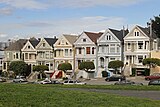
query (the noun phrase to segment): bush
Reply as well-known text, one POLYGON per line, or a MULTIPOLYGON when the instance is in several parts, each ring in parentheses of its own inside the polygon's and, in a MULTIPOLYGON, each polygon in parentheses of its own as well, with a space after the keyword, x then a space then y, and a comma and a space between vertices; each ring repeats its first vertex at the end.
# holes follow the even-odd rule
POLYGON ((108 77, 108 72, 104 71, 102 71, 102 77, 108 77))
POLYGON ((147 69, 146 67, 144 74, 145 76, 149 76, 150 74, 150 69, 147 69))
POLYGON ((65 80, 68 80, 68 77, 64 77, 61 79, 65 80))
POLYGON ((136 74, 136 68, 132 68, 132 75, 130 76, 135 76, 136 74))

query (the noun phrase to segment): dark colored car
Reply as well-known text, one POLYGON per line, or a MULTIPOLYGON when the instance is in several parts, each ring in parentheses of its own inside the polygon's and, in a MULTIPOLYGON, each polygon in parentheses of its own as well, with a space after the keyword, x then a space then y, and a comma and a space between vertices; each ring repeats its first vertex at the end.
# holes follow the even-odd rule
POLYGON ((140 83, 128 80, 124 80, 122 81, 117 82, 113 85, 143 85, 143 83, 140 83))
POLYGON ((145 80, 151 80, 160 79, 160 73, 155 73, 149 76, 147 76, 146 75, 145 80))
POLYGON ((149 85, 160 85, 160 79, 156 79, 158 80, 150 80, 148 84, 149 85))
POLYGON ((126 77, 122 75, 116 75, 118 74, 114 75, 110 76, 112 77, 108 77, 104 80, 109 81, 119 81, 126 80, 126 77))

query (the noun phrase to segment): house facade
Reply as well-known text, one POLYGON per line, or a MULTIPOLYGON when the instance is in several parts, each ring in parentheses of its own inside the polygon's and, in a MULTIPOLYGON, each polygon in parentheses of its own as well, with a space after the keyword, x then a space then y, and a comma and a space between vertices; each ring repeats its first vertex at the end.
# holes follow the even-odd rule
POLYGON ((23 56, 21 50, 26 43, 27 41, 27 39, 20 39, 16 41, 7 47, 4 51, 4 58, 2 64, 2 72, 8 72, 8 70, 10 62, 14 61, 18 61, 23 60, 23 56))
POLYGON ((49 71, 54 71, 54 48, 53 46, 54 44, 57 40, 56 36, 55 38, 41 38, 39 42, 35 48, 37 52, 36 60, 36 64, 39 65, 47 65, 49 67, 49 71))
POLYGON ((98 40, 97 42, 98 50, 98 56, 97 54, 98 60, 98 65, 97 69, 98 73, 97 72, 97 77, 102 77, 102 73, 100 72, 105 71, 110 71, 112 70, 108 68, 108 64, 110 61, 119 60, 123 61, 123 38, 128 32, 128 30, 121 30, 107 29, 98 40))
POLYGON ((72 70, 68 70, 67 73, 69 75, 72 73, 75 68, 74 55, 75 57, 74 47, 73 43, 75 42, 78 37, 79 36, 73 35, 67 35, 65 34, 63 35, 58 39, 54 45, 55 59, 55 70, 58 70, 58 65, 62 63, 70 63, 72 66, 72 70))
POLYGON ((143 74, 144 72, 144 68, 146 68, 146 66, 143 66, 142 61, 143 59, 151 57, 151 50, 156 50, 157 48, 157 43, 155 34, 151 32, 149 28, 144 28, 136 25, 131 31, 131 32, 127 34, 124 38, 124 63, 126 64, 125 71, 125 75, 132 75, 132 68, 135 68, 136 70, 136 74, 139 75, 145 75, 143 74))
POLYGON ((39 42, 40 41, 35 38, 30 38, 26 43, 21 50, 22 52, 24 62, 25 62, 29 65, 31 66, 31 72, 33 70, 33 66, 37 65, 37 60, 36 62, 37 57, 36 59, 37 55, 37 51, 35 47, 36 47, 39 42))
POLYGON ((87 32, 83 32, 75 42, 74 44, 75 48, 75 70, 77 73, 77 77, 80 77, 87 78, 88 75, 89 74, 84 71, 78 69, 78 66, 81 62, 86 61, 93 61, 95 66, 95 70, 94 70, 95 72, 93 76, 91 77, 95 77, 97 73, 96 71, 97 67, 97 39, 103 34, 101 33, 97 33, 87 32))

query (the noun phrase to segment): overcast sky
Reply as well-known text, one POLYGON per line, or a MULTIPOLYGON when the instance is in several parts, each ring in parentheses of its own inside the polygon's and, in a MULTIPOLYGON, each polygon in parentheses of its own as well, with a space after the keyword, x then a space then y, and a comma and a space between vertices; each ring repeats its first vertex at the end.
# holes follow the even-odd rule
POLYGON ((79 34, 85 31, 91 31, 95 32, 102 31, 108 28, 121 29, 123 26, 131 28, 137 24, 145 27, 147 22, 151 18, 155 16, 160 14, 160 0, 0 0, 0 41, 6 41, 9 39, 18 38, 39 37, 41 36, 46 37, 61 36, 61 34, 79 34))

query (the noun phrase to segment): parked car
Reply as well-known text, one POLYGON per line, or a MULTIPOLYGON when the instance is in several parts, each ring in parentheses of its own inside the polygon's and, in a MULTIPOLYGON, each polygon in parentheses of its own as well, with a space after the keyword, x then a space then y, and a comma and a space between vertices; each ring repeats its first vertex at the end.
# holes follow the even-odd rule
POLYGON ((146 75, 145 80, 151 80, 160 79, 160 73, 155 73, 149 76, 147 76, 146 75))
POLYGON ((128 80, 121 80, 123 81, 119 81, 114 84, 115 85, 143 85, 143 83, 140 83, 128 80))
POLYGON ((160 79, 156 79, 158 80, 150 80, 148 84, 149 85, 160 85, 160 79))
POLYGON ((65 80, 63 83, 63 84, 72 85, 76 84, 79 85, 86 85, 86 82, 83 82, 75 80, 65 80))
POLYGON ((40 84, 51 84, 51 80, 48 80, 46 79, 42 81, 37 82, 40 84))
POLYGON ((13 82, 18 83, 19 81, 19 83, 23 82, 27 82, 27 79, 23 76, 17 76, 14 80, 13 78, 13 82))
POLYGON ((104 80, 109 81, 119 81, 126 80, 126 77, 122 75, 115 74, 115 75, 110 76, 112 77, 108 77, 104 80))
POLYGON ((52 79, 51 84, 63 84, 63 83, 57 80, 53 80, 52 79))
POLYGON ((6 78, 2 77, 0 77, 0 82, 6 82, 8 80, 6 78))

